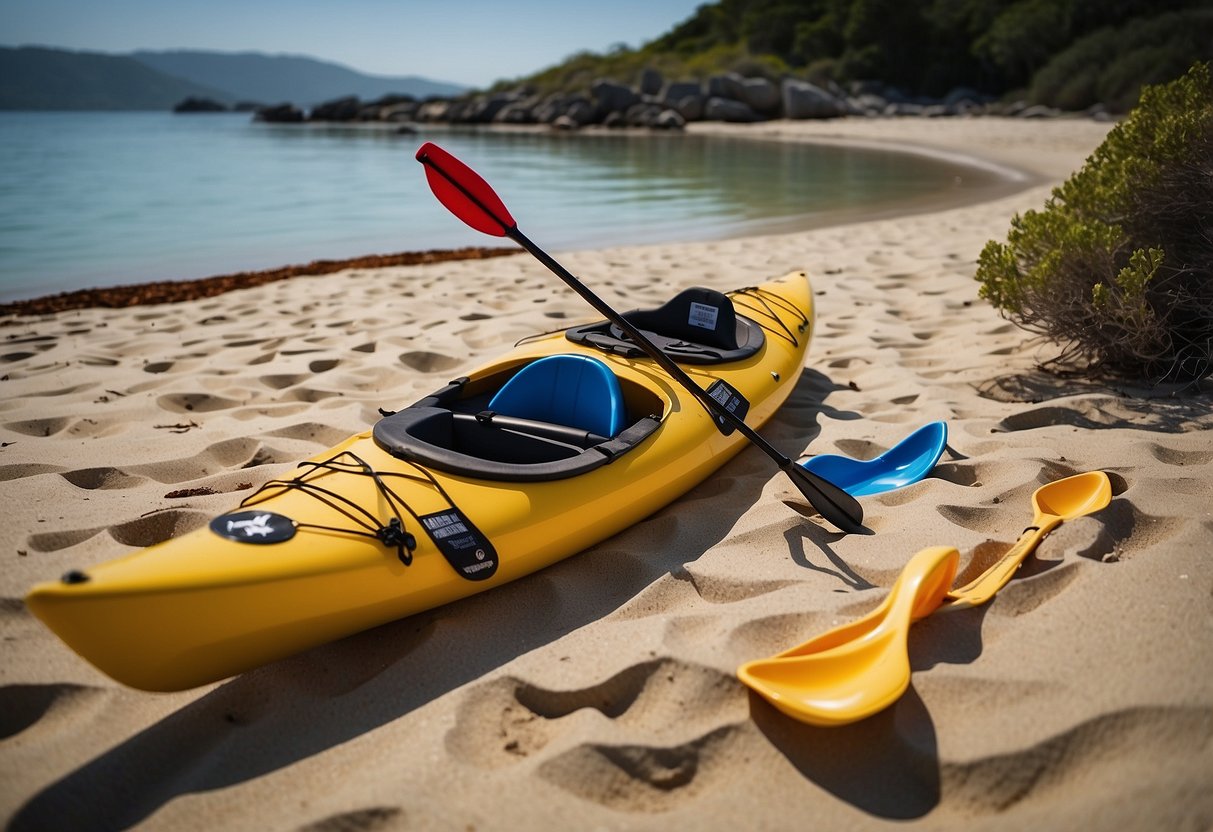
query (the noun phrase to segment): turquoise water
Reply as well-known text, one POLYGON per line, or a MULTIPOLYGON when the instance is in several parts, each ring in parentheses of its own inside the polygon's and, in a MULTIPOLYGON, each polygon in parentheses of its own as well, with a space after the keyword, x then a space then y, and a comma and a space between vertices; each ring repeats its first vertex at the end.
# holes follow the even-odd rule
POLYGON ((636 136, 424 130, 416 136, 347 128, 258 124, 245 115, 176 115, 163 113, 22 113, 0 112, 0 302, 85 287, 196 277, 370 254, 502 243, 466 228, 433 200, 414 154, 421 141, 434 140, 472 165, 496 188, 526 234, 549 250, 717 238, 765 230, 822 225, 858 211, 992 186, 996 175, 925 158, 847 148, 675 135, 636 136))

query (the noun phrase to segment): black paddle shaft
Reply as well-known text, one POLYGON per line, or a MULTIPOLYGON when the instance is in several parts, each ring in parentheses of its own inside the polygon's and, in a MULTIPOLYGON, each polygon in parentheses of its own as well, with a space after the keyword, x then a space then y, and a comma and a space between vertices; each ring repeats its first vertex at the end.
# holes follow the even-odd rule
MULTIPOLYGON (((715 400, 637 328, 603 301, 566 269, 521 232, 489 185, 476 173, 452 157, 452 162, 463 168, 462 175, 474 180, 491 202, 499 205, 507 216, 503 217, 462 182, 425 152, 426 144, 416 157, 454 187, 468 204, 458 206, 462 209, 472 206, 501 229, 501 236, 508 236, 540 261, 609 321, 617 326, 677 383, 688 391, 712 414, 716 414, 769 456, 788 477, 807 500, 827 520, 846 532, 862 531, 863 510, 857 500, 845 491, 794 462, 771 445, 734 413, 715 400)), ((470 222, 464 214, 435 191, 445 206, 470 225, 484 231, 484 227, 470 222)))

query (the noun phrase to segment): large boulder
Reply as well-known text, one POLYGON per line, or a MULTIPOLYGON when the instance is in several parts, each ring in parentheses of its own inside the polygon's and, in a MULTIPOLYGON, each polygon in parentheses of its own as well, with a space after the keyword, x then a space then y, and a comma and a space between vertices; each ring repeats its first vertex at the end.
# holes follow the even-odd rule
POLYGON ((707 99, 704 95, 691 95, 683 98, 674 103, 672 107, 686 122, 703 120, 707 99))
POLYGON ((783 111, 785 119, 817 119, 838 117, 844 113, 844 106, 835 96, 823 89, 809 82, 790 78, 784 80, 782 87, 783 111))
POLYGON ((889 104, 888 100, 877 94, 865 92, 858 95, 849 96, 846 100, 848 114, 854 115, 877 116, 881 115, 889 104))
POLYGON ((200 113, 227 112, 228 108, 223 104, 208 98, 190 96, 173 107, 173 113, 200 113))
POLYGON ((514 93, 499 93, 495 94, 479 96, 471 101, 461 115, 460 121, 482 124, 492 122, 499 112, 507 106, 518 101, 520 96, 514 93))
POLYGON ((740 95, 739 100, 746 104, 757 113, 767 116, 777 116, 781 110, 782 100, 780 88, 773 82, 765 78, 756 77, 743 79, 740 86, 740 95))
POLYGON ((634 127, 651 127, 655 126, 659 117, 666 108, 656 103, 642 101, 629 108, 625 113, 626 125, 634 127))
POLYGON ((426 122, 443 122, 449 120, 453 105, 452 101, 441 99, 435 99, 423 103, 418 109, 415 115, 416 120, 426 122))
POLYGON ((600 120, 600 108, 583 95, 577 94, 553 93, 542 100, 534 109, 534 117, 539 123, 552 124, 558 119, 564 117, 571 119, 578 125, 584 125, 594 123, 600 120))
POLYGON ((655 69, 651 68, 646 68, 642 73, 640 83, 640 91, 642 95, 657 96, 661 91, 664 82, 661 73, 655 69))
POLYGON ((586 125, 598 121, 598 111, 594 104, 582 96, 576 96, 570 101, 565 114, 581 125, 586 125))
POLYGON ((320 104, 313 108, 309 115, 309 120, 316 121, 335 121, 340 122, 356 120, 364 107, 356 96, 347 96, 320 104))
POLYGON ((744 101, 744 85, 745 79, 739 74, 731 72, 721 75, 713 76, 708 80, 707 91, 708 96, 729 99, 739 101, 744 101))
POLYGON ((942 103, 960 112, 978 110, 992 99, 970 88, 964 87, 957 87, 949 91, 944 97, 942 103))
POLYGON ((501 124, 533 124, 538 120, 535 113, 534 101, 520 101, 507 104, 494 116, 494 122, 501 124))
POLYGON ((290 103, 285 103, 277 105, 259 108, 255 113, 254 120, 270 123, 300 123, 304 121, 305 115, 301 109, 290 103))
POLYGON ((707 100, 704 110, 704 119, 714 121, 737 122, 745 123, 761 120, 761 116, 746 104, 740 101, 717 97, 712 97, 707 100))
POLYGON ((414 120, 421 105, 415 101, 408 101, 385 106, 380 109, 380 119, 389 122, 401 122, 414 120))
POLYGON ((684 129, 686 121, 680 113, 673 109, 667 109, 660 112, 654 121, 653 126, 658 129, 684 129))
POLYGON ((702 88, 699 82, 693 81, 682 81, 678 82, 666 82, 658 96, 662 103, 671 106, 686 97, 702 94, 702 88))
POLYGON ((592 96, 604 112, 625 111, 640 100, 639 94, 630 87, 607 79, 598 79, 591 87, 592 96))

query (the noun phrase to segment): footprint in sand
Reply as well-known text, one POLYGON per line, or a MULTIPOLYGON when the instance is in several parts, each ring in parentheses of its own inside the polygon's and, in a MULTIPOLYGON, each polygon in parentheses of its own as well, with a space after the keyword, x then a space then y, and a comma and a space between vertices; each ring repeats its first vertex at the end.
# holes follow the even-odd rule
POLYGON ((0 466, 0 482, 21 479, 48 473, 58 473, 64 470, 61 466, 42 463, 20 463, 11 465, 0 466))
POLYGON ((1001 509, 959 505, 941 504, 935 507, 936 512, 947 521, 966 530, 987 534, 997 534, 1005 531, 1007 520, 1007 512, 1001 509))
POLYGON ((332 815, 299 828, 299 832, 370 832, 389 827, 399 827, 402 808, 397 806, 373 806, 332 815))
POLYGON ((305 422, 268 432, 264 436, 301 440, 315 443, 327 447, 331 447, 348 437, 349 431, 333 426, 315 422, 305 422))
POLYGON ((1155 443, 1150 443, 1147 447, 1153 457, 1164 464, 1175 466, 1197 466, 1206 464, 1213 459, 1213 452, 1207 451, 1186 451, 1174 449, 1155 443))
POLYGON ((41 437, 49 437, 66 429, 72 422, 71 418, 61 417, 33 419, 21 421, 5 423, 3 427, 14 432, 30 436, 41 437))
POLYGON ((340 359, 324 359, 320 360, 315 360, 309 363, 309 371, 314 374, 318 374, 326 372, 336 367, 341 363, 340 359))
POLYGON ((190 481, 231 470, 298 461, 298 455, 285 452, 266 445, 252 437, 239 437, 212 444, 193 456, 166 461, 127 466, 126 474, 144 476, 165 484, 173 484, 190 481))
POLYGON ((104 527, 95 527, 87 529, 59 530, 32 534, 27 537, 26 544, 30 550, 37 552, 56 552, 79 544, 91 538, 104 531, 104 527))
MULTIPOLYGON (((1035 800, 1037 806, 1067 794, 1081 793, 1082 784, 1100 783, 1102 794, 1129 793, 1140 785, 1142 777, 1158 779, 1157 765, 1160 760, 1177 773, 1207 771, 1207 746, 1213 735, 1213 708, 1177 705, 1133 708, 1110 711, 1053 735, 1042 737, 1013 752, 946 762, 940 810, 969 817, 987 816, 995 819, 1013 805, 1035 800)), ((1028 730, 1025 740, 1035 733, 1028 730)))
POLYGON ((624 731, 651 738, 698 732, 707 727, 745 720, 748 700, 739 682, 731 675, 712 668, 669 659, 660 659, 630 666, 602 682, 585 688, 563 691, 541 687, 510 676, 476 686, 465 694, 456 714, 456 723, 447 736, 446 745, 453 754, 473 764, 493 768, 511 765, 539 753, 563 730, 560 721, 586 709, 596 711, 624 731), (688 712, 687 703, 694 703, 693 712, 688 712))
POLYGON ((462 359, 456 358, 442 354, 425 351, 412 351, 399 354, 399 361, 414 370, 425 373, 444 372, 454 369, 463 363, 462 359))
POLYGON ((313 404, 327 399, 344 396, 343 392, 332 390, 325 390, 304 386, 291 388, 278 398, 282 401, 295 401, 313 404))
POLYGON ((837 614, 826 610, 808 610, 801 612, 765 615, 747 619, 732 629, 724 643, 722 651, 725 655, 736 658, 737 663, 775 654, 793 645, 801 643, 818 633, 823 632, 830 627, 837 614))
POLYGON ((684 569, 677 569, 660 577, 609 616, 610 620, 631 620, 657 616, 667 616, 680 610, 701 608, 704 602, 714 605, 731 604, 774 592, 796 582, 784 580, 752 581, 714 576, 709 577, 697 576, 684 569))
POLYGON ((141 548, 150 546, 187 533, 201 527, 210 521, 211 515, 204 512, 182 509, 168 509, 129 521, 109 526, 107 530, 112 538, 122 544, 141 548))
POLYGON ((139 476, 133 476, 119 469, 107 466, 96 467, 62 472, 60 475, 67 481, 78 488, 89 490, 98 490, 121 489, 136 487, 146 482, 146 478, 139 476))
POLYGON ((294 386, 311 377, 305 374, 272 374, 263 376, 258 379, 262 384, 276 390, 283 390, 294 386))
POLYGON ((960 462, 962 463, 942 462, 935 466, 930 473, 930 477, 966 487, 977 487, 981 486, 986 477, 995 470, 997 466, 960 462))
POLYGON ((727 784, 734 775, 736 760, 751 758, 762 751, 755 731, 743 724, 732 724, 717 728, 688 742, 672 745, 584 743, 541 764, 536 771, 539 777, 581 798, 621 812, 652 814, 666 812, 727 784))
POLYGON ((165 410, 176 413, 193 412, 211 412, 233 408, 245 403, 223 397, 202 393, 180 393, 161 396, 157 400, 158 406, 165 410))

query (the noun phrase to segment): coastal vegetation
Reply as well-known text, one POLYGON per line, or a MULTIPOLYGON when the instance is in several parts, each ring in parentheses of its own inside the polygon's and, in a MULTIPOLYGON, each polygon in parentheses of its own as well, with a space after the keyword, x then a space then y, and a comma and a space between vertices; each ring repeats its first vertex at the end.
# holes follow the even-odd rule
POLYGON ((693 16, 640 48, 616 47, 605 54, 577 53, 562 63, 525 78, 499 83, 497 89, 526 85, 544 93, 585 90, 600 76, 636 85, 645 69, 655 69, 668 78, 703 80, 725 71, 777 80, 790 73, 819 84, 873 82, 894 86, 908 95, 941 97, 956 87, 968 87, 993 96, 1014 96, 1039 104, 1077 111, 1098 103, 1122 112, 1135 102, 1141 86, 1177 78, 1193 61, 1208 59, 1213 35, 1213 11, 1205 0, 929 0, 907 3, 902 0, 722 0, 701 6, 693 16))
POLYGON ((1153 382, 1187 382, 1213 374, 1213 192, 1213 81, 1208 63, 1196 63, 1181 79, 1143 89, 1140 103, 1070 179, 1055 189, 1042 211, 1029 211, 1013 219, 1006 244, 991 240, 981 253, 976 279, 981 283, 980 294, 1016 324, 1064 346, 1056 365, 1091 374, 1110 374, 1153 382))

